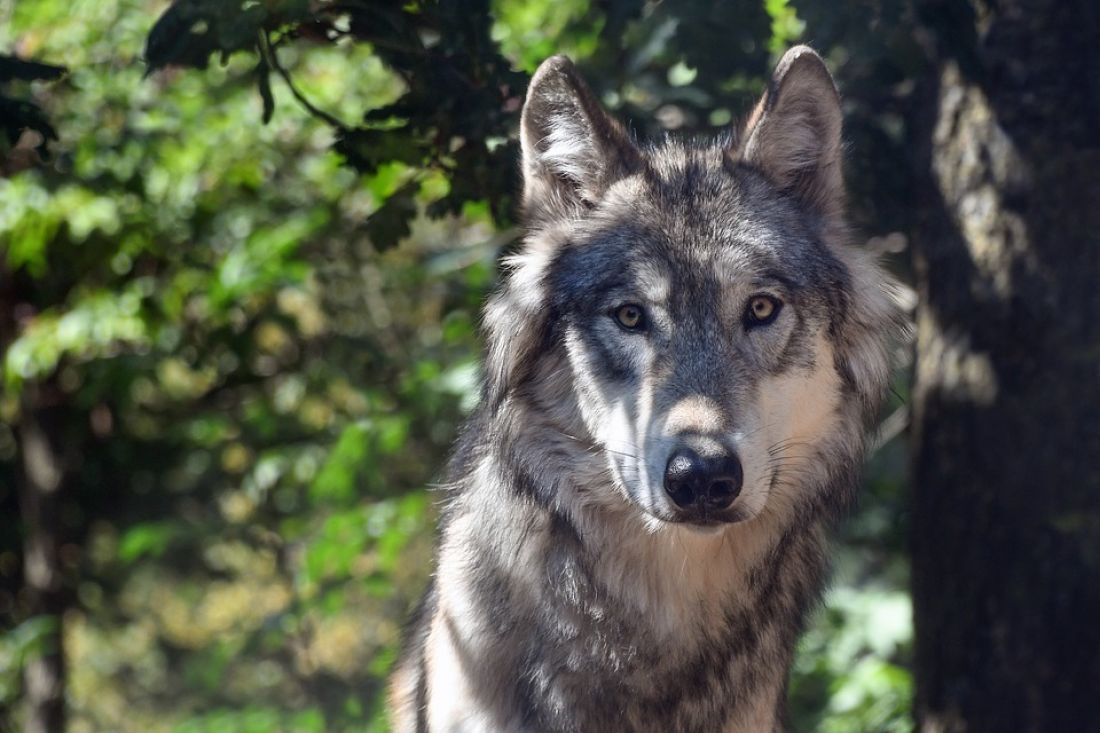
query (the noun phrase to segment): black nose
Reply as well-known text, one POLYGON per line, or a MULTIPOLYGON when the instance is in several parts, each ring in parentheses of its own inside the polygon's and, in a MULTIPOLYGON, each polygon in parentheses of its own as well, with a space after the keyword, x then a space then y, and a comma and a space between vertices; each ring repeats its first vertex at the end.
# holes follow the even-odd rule
POLYGON ((666 491, 678 507, 717 510, 728 508, 740 492, 743 482, 743 469, 734 453, 725 453, 712 457, 701 457, 691 449, 681 448, 673 453, 667 464, 664 483, 666 491))

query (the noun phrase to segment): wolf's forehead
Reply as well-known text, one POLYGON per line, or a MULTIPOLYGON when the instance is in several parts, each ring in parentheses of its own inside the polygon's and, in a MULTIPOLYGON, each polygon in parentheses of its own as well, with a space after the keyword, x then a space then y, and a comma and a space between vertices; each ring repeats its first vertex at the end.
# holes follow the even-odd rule
POLYGON ((671 208, 643 197, 621 212, 609 229, 615 233, 605 237, 597 237, 597 247, 604 246, 618 250, 630 265, 630 272, 638 285, 658 289, 668 281, 689 280, 701 273, 729 282, 752 279, 780 266, 784 258, 784 250, 794 246, 791 233, 742 207, 736 199, 699 196, 679 202, 671 208))
POLYGON ((647 153, 646 163, 638 173, 612 186, 605 202, 604 216, 632 225, 651 239, 664 239, 678 247, 703 250, 702 254, 735 257, 747 256, 754 252, 769 254, 798 215, 787 201, 757 175, 731 163, 724 149, 719 147, 689 148, 679 144, 670 143, 647 153))
POLYGON ((640 247, 635 255, 629 259, 628 277, 630 281, 630 289, 649 302, 692 309, 702 306, 702 301, 721 300, 726 292, 743 290, 759 283, 776 269, 770 261, 735 247, 725 247, 708 252, 700 248, 680 248, 674 251, 664 250, 664 257, 647 256, 644 247, 640 247))
POLYGON ((647 262, 667 261, 673 267, 671 276, 682 275, 699 268, 729 281, 755 277, 771 269, 788 269, 792 261, 820 261, 824 247, 811 230, 805 212, 764 180, 757 172, 731 164, 723 148, 686 148, 675 143, 650 151, 644 172, 614 187, 605 213, 611 226, 626 232, 633 246, 631 259, 647 262))
POLYGON ((802 212, 754 171, 733 167, 718 149, 692 149, 669 145, 650 153, 644 170, 612 185, 588 222, 573 222, 573 228, 564 238, 569 242, 557 254, 553 276, 563 293, 579 294, 627 288, 655 302, 667 301, 677 293, 689 292, 718 298, 725 289, 757 283, 778 271, 792 286, 813 288, 836 264, 810 231, 802 212))

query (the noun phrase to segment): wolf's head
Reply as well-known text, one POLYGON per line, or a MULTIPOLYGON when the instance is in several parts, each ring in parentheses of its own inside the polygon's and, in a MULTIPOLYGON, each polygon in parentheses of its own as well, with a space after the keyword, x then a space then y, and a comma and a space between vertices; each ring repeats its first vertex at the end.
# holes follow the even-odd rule
POLYGON ((888 280, 868 256, 845 242, 840 105, 836 88, 819 55, 802 46, 784 55, 764 96, 734 143, 637 145, 602 108, 565 57, 546 60, 532 79, 521 121, 527 241, 486 313, 490 347, 486 393, 491 405, 525 400, 601 461, 612 480, 590 500, 638 506, 652 525, 668 522, 713 525, 755 518, 768 508, 811 500, 860 461, 865 422, 877 407, 888 380, 886 337, 897 316, 887 292, 888 280))

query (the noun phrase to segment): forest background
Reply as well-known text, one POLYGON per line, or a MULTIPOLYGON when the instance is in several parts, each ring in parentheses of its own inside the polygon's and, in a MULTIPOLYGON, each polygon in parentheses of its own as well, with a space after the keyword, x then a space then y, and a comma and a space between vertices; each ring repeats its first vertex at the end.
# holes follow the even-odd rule
POLYGON ((1067 305, 1097 315, 1095 198, 1100 158, 1074 127, 1054 141, 1077 146, 1049 192, 1078 232, 1066 277, 1027 265, 1045 257, 1020 197, 1045 181, 1017 131, 1053 125, 1047 117, 1000 120, 998 99, 1013 94, 1082 96, 1081 126, 1100 113, 1098 77, 1072 66, 1068 93, 1041 62, 1018 79, 993 74, 1020 55, 1074 56, 1100 28, 1096 8, 1068 2, 1038 21, 1043 3, 763 0, 648 2, 629 0, 306 1, 0 0, 0 180, 0 732, 239 733, 387 730, 382 691, 404 620, 430 573, 436 498, 432 493, 458 425, 478 401, 479 307, 496 280, 500 256, 516 246, 516 123, 528 75, 549 54, 570 54, 605 103, 641 138, 721 133, 747 114, 784 48, 808 41, 824 54, 844 96, 850 205, 860 245, 877 250, 905 283, 918 341, 898 346, 898 372, 855 515, 838 529, 832 583, 801 644, 790 685, 790 731, 842 733, 963 730, 996 730, 996 715, 1014 715, 1020 730, 1051 730, 1052 714, 1080 724, 1079 706, 1047 707, 1100 679, 1096 661, 1073 657, 1073 647, 1096 649, 1097 590, 1081 590, 1100 565, 1100 479, 1087 463, 1100 449, 1096 402, 1097 337, 1047 328, 1042 353, 1056 356, 1072 336, 1076 356, 1040 366, 1006 357, 1013 336, 1067 305), (1082 464, 1060 454, 1055 418, 1037 460, 1062 467, 1056 507, 1013 501, 1013 479, 1032 481, 1036 470, 1013 462, 1033 447, 1002 438, 1031 407, 1035 386, 1077 378, 1043 371, 1063 364, 1092 378, 1048 404, 1076 426, 1082 464), (1034 656, 1036 614, 1074 639, 1053 651, 1074 675, 1062 693, 1023 695, 1055 674, 983 686, 1010 668, 1015 633, 1034 656), (1022 567, 1032 595, 985 604, 1022 567), (1032 282, 1061 281, 1063 301, 1029 300, 1032 282), (988 556, 1011 566, 1021 543, 1046 563, 994 570, 988 556), (968 650, 957 660, 919 639, 922 631, 968 650), (911 495, 914 479, 935 478, 942 491, 911 495), (955 528, 934 524, 948 505, 955 528))

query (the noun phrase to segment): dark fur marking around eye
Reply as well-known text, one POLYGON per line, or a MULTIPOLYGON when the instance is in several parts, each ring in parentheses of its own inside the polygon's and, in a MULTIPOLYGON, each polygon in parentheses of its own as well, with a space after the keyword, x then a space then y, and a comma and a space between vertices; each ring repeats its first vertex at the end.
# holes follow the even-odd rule
POLYGON ((563 249, 551 264, 546 275, 547 289, 554 297, 553 306, 563 314, 583 313, 594 316, 602 306, 609 291, 626 286, 631 280, 630 273, 632 248, 630 231, 615 230, 584 244, 575 244, 563 249))
POLYGON ((595 374, 609 381, 620 381, 628 379, 632 372, 631 362, 621 352, 589 329, 581 332, 586 346, 596 356, 591 365, 595 374))

